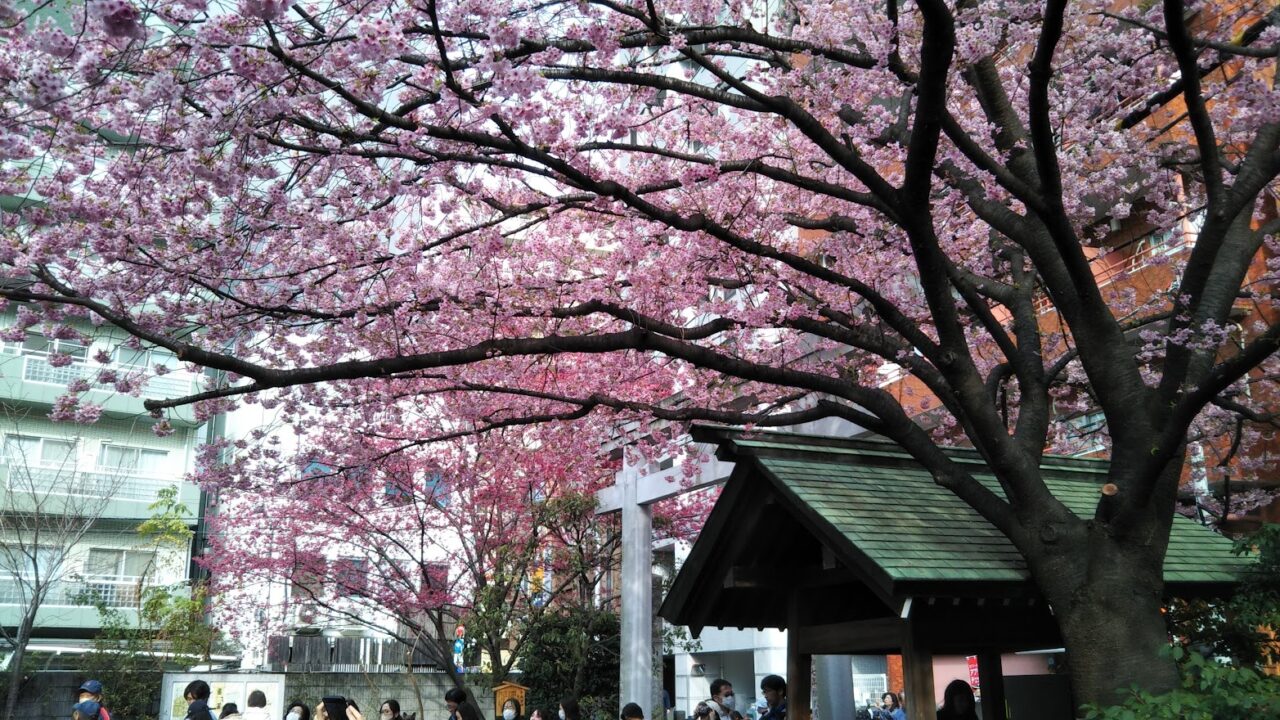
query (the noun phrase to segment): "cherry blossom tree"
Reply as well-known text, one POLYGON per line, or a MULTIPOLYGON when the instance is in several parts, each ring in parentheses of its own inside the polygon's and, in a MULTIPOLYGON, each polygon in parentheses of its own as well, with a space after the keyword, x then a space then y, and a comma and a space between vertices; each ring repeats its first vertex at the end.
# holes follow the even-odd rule
POLYGON ((1274 427, 1277 174, 1280 170, 1276 11, 1255 3, 981 0, 710 2, 705 0, 206 2, 92 1, 24 15, 9 11, 0 58, 5 241, 0 249, 5 298, 116 325, 228 379, 191 396, 148 402, 157 416, 186 403, 209 415, 247 402, 275 405, 300 424, 335 406, 368 420, 445 400, 452 418, 433 429, 416 426, 412 443, 490 429, 596 417, 779 425, 836 415, 893 439, 1013 542, 1054 612, 1070 654, 1077 701, 1108 704, 1115 686, 1174 687, 1176 670, 1156 652, 1168 640, 1160 614, 1161 569, 1190 434, 1220 412, 1241 418, 1254 433, 1274 427), (1038 469, 1045 448, 1063 446, 1081 412, 1098 412, 1110 471, 1092 515, 1075 515, 1047 491, 1038 469), (982 452, 1002 488, 997 494, 948 459, 938 443, 959 436, 982 452), (1160 285, 1129 281, 1137 262, 1163 271, 1160 285), (883 382, 888 368, 920 388, 913 396, 883 382))
POLYGON ((297 452, 279 453, 269 443, 248 447, 227 463, 222 448, 208 447, 201 477, 205 485, 218 488, 217 515, 202 563, 213 574, 219 620, 242 635, 262 632, 258 610, 272 585, 292 588, 267 611, 269 634, 285 634, 294 622, 363 626, 385 634, 448 672, 459 688, 465 682, 453 659, 454 626, 465 623, 468 643, 486 655, 492 680, 504 680, 521 654, 523 639, 543 616, 569 607, 596 607, 602 580, 615 568, 618 534, 616 519, 597 518, 593 490, 612 481, 611 460, 578 440, 592 435, 566 424, 511 429, 410 449, 374 423, 356 430, 337 412, 297 452))

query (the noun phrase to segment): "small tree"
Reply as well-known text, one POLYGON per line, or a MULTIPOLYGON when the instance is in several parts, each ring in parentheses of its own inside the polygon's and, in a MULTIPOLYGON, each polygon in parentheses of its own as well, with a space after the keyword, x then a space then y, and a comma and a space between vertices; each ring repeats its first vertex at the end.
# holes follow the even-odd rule
POLYGON ((578 698, 585 712, 602 711, 600 716, 611 717, 619 704, 620 626, 618 616, 609 610, 578 607, 548 615, 529 633, 521 661, 521 682, 530 688, 528 698, 529 708, 555 708, 560 699, 566 695, 578 698))
MULTIPOLYGON (((76 556, 86 535, 94 528, 114 493, 124 481, 123 475, 90 472, 79 467, 76 450, 79 438, 75 435, 38 439, 12 433, 5 437, 3 451, 8 470, 7 481, 0 486, 0 585, 6 601, 18 606, 18 618, 14 627, 0 626, 0 635, 11 649, 2 717, 12 720, 23 681, 26 653, 38 615, 47 602, 56 600, 60 604, 76 601, 67 581, 73 576, 71 558, 76 556)), ((4 410, 15 426, 21 414, 9 407, 4 410)))
MULTIPOLYGON (((118 608, 109 607, 99 599, 96 604, 102 629, 94 640, 94 651, 86 655, 83 669, 111 689, 111 708, 114 716, 152 720, 151 708, 159 699, 159 674, 167 670, 184 670, 197 663, 207 663, 215 647, 223 642, 219 631, 206 622, 208 588, 205 582, 185 582, 169 586, 152 586, 141 589, 134 611, 136 618, 118 608)), ((152 515, 138 526, 137 533, 153 550, 154 563, 163 563, 164 551, 184 557, 193 534, 189 526, 190 510, 178 500, 178 488, 170 487, 161 491, 157 500, 149 506, 152 515)))

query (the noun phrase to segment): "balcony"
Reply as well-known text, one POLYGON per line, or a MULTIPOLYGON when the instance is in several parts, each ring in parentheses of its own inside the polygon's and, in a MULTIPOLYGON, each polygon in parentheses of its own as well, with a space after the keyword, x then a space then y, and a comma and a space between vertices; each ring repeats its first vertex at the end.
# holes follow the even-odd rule
MULTIPOLYGON (((143 591, 152 584, 138 577, 102 576, 88 576, 52 582, 41 608, 68 607, 91 607, 100 601, 107 607, 116 609, 137 608, 143 591)), ((15 576, 0 576, 0 606, 24 606, 29 588, 24 588, 15 576)))
POLYGON ((0 460, 0 470, 8 493, 14 495, 28 494, 35 497, 58 496, 131 501, 150 504, 156 500, 161 489, 172 486, 181 486, 181 478, 146 475, 138 472, 101 469, 81 470, 64 466, 52 467, 24 464, 20 461, 0 460))
MULTIPOLYGON (((89 365, 83 362, 75 362, 58 368, 51 364, 44 354, 22 354, 22 380, 53 385, 66 386, 77 380, 89 380, 93 392, 117 392, 113 386, 94 383, 100 373, 105 370, 114 371, 122 375, 138 372, 138 368, 120 365, 89 365)), ((150 377, 143 386, 141 394, 146 398, 160 398, 181 396, 193 393, 195 376, 185 371, 175 371, 167 375, 150 377)))

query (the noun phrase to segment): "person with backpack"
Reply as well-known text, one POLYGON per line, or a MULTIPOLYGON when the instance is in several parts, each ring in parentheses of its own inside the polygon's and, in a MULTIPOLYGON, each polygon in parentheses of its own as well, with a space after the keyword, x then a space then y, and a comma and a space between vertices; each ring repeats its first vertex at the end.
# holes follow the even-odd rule
POLYGON ((104 685, 98 680, 94 679, 89 679, 83 683, 77 691, 77 702, 92 701, 98 704, 98 717, 102 720, 111 720, 111 715, 103 704, 104 685))

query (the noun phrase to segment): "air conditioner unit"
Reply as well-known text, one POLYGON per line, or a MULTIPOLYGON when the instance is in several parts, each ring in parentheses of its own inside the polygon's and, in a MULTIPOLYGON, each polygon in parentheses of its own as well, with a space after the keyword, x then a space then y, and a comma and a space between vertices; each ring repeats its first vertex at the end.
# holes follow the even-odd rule
POLYGON ((319 617, 319 612, 317 607, 311 604, 305 604, 297 607, 297 620, 299 624, 307 625, 314 624, 319 617))

